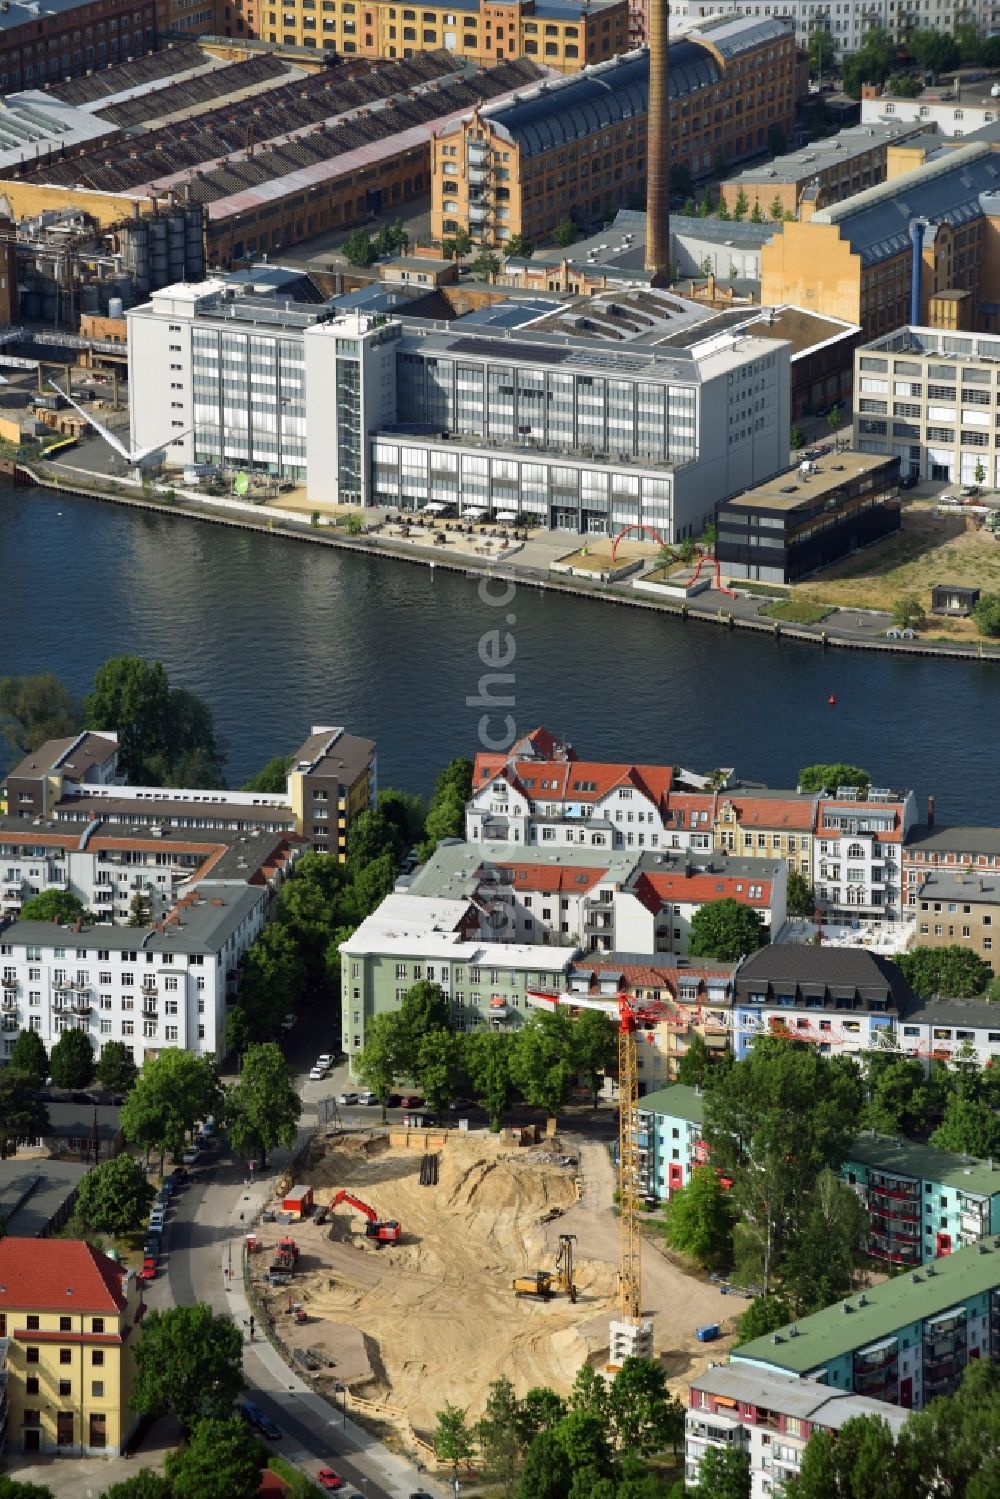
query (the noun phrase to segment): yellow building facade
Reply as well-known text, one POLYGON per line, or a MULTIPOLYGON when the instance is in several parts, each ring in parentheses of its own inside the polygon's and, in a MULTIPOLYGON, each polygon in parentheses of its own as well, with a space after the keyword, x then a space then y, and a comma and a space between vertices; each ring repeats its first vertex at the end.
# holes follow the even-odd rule
POLYGON ((15 1451, 73 1455, 117 1456, 136 1423, 128 1404, 134 1376, 134 1346, 139 1334, 141 1299, 139 1279, 82 1241, 7 1237, 0 1242, 0 1339, 7 1339, 8 1448, 15 1451))
POLYGON ((793 870, 811 882, 813 829, 815 825, 817 798, 736 796, 728 797, 723 794, 720 798, 713 828, 714 847, 741 857, 780 858, 793 870))
POLYGON ((297 47, 336 52, 344 57, 404 59, 423 51, 446 49, 484 68, 507 60, 527 57, 568 74, 626 49, 628 29, 628 0, 513 0, 509 3, 486 0, 405 6, 391 0, 260 0, 229 0, 220 18, 225 35, 297 47))

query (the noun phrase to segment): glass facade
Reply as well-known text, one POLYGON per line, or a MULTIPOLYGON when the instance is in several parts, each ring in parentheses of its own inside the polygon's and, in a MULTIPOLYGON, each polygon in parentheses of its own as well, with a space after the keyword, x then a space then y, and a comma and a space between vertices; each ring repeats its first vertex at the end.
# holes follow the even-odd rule
POLYGON ((305 404, 304 359, 301 342, 280 337, 195 326, 192 333, 192 381, 195 461, 258 471, 300 482, 305 480, 305 404))

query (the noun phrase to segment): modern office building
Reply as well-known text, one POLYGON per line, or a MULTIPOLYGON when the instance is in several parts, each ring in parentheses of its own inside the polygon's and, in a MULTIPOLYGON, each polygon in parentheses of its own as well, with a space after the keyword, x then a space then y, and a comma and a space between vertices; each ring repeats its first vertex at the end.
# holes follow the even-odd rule
MULTIPOLYGON (((131 435, 136 447, 163 447, 167 464, 213 463, 305 483, 310 499, 323 503, 376 503, 414 510, 430 499, 459 509, 501 510, 557 528, 602 534, 641 522, 653 526, 666 541, 697 534, 711 517, 716 499, 760 481, 788 461, 788 345, 755 336, 716 338, 684 348, 630 344, 628 350, 609 347, 606 336, 554 336, 545 318, 502 339, 490 325, 460 320, 443 326, 296 304, 287 307, 217 279, 165 289, 128 314, 131 435)), ((674 316, 663 298, 649 297, 638 317, 647 333, 674 316)))
MULTIPOLYGON (((464 229, 479 243, 500 246, 515 233, 534 243, 547 239, 558 224, 569 217, 580 227, 598 225, 645 191, 649 52, 636 51, 556 84, 546 82, 499 106, 479 108, 442 129, 432 145, 432 235, 439 239, 464 229)), ((773 130, 790 131, 794 121, 797 93, 796 52, 791 31, 778 19, 709 21, 669 48, 670 128, 669 159, 699 177, 710 173, 720 158, 734 163, 763 151, 773 130)))
POLYGON ((720 199, 732 213, 742 194, 744 214, 752 213, 756 206, 765 218, 784 216, 797 217, 800 202, 807 187, 820 189, 825 205, 843 200, 886 180, 889 149, 925 132, 926 126, 916 121, 908 123, 887 122, 846 128, 831 136, 810 142, 795 151, 746 167, 742 172, 727 179, 721 186, 720 199))
POLYGON ((855 1189, 869 1216, 868 1255, 888 1266, 915 1267, 949 1254, 1000 1232, 1000 1169, 991 1162, 975 1160, 909 1140, 868 1133, 856 1139, 840 1174, 855 1189))
POLYGON ((225 33, 290 46, 337 52, 347 60, 355 56, 379 59, 408 59, 423 51, 444 49, 483 67, 524 56, 563 72, 574 72, 623 52, 628 44, 628 0, 464 0, 458 5, 435 3, 407 9, 395 0, 367 0, 358 6, 349 0, 324 0, 320 8, 308 0, 232 0, 232 16, 225 33))
POLYGON ((733 1006, 733 1046, 737 1061, 744 1056, 759 1033, 774 1034, 816 1045, 822 1055, 861 1055, 877 1047, 894 1047, 896 1027, 913 1005, 913 993, 899 969, 888 960, 864 949, 819 947, 794 944, 772 944, 748 956, 736 973, 733 1006))
POLYGON ((708 1153, 702 1134, 704 1099, 700 1089, 675 1083, 643 1096, 639 1106, 639 1134, 638 1138, 641 1189, 648 1201, 665 1202, 689 1182, 692 1170, 707 1163, 708 1153))
POLYGON ((825 1383, 743 1365, 715 1363, 689 1382, 689 1407, 685 1422, 685 1477, 689 1486, 698 1484, 700 1466, 708 1448, 738 1451, 749 1457, 750 1499, 767 1499, 782 1492, 786 1481, 798 1474, 807 1442, 816 1431, 836 1434, 847 1421, 859 1417, 879 1417, 897 1436, 908 1414, 881 1401, 830 1389, 825 1383))
POLYGON ((135 1274, 80 1240, 7 1237, 0 1241, 0 1345, 6 1350, 6 1380, 0 1383, 0 1394, 9 1400, 8 1447, 13 1451, 64 1456, 119 1456, 138 1419, 128 1406, 134 1374, 135 1345, 141 1330, 142 1302, 141 1283, 135 1274))
POLYGON ((917 1410, 937 1395, 953 1394, 970 1359, 1000 1357, 1000 1245, 991 1238, 879 1284, 766 1337, 758 1338, 733 1350, 732 1363, 819 1381, 835 1389, 917 1410))
POLYGON ((896 458, 877 459, 866 453, 841 452, 802 462, 796 469, 787 469, 746 492, 721 501, 717 507, 717 555, 724 573, 731 577, 783 583, 795 582, 898 530, 902 521, 899 497, 899 462, 896 458))
POLYGON ((953 329, 906 326, 862 346, 855 351, 854 445, 860 452, 894 454, 900 459, 901 472, 925 480, 1000 487, 1000 455, 994 421, 1000 405, 1000 336, 953 329))

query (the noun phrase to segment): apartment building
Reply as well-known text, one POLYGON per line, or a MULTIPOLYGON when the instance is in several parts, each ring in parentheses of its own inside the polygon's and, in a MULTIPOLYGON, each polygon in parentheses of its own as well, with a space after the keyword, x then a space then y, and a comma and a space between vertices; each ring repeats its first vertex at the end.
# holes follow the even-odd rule
MULTIPOLYGON (((887 86, 863 83, 861 93, 861 125, 883 122, 918 123, 924 129, 935 129, 945 137, 960 138, 1000 120, 1000 102, 991 95, 994 76, 981 76, 978 80, 968 76, 953 80, 940 80, 937 86, 926 87, 912 98, 900 98, 890 92, 887 86)), ((983 34, 991 35, 1000 16, 995 14, 992 0, 988 0, 988 11, 983 16, 983 34)), ((943 29, 954 29, 945 16, 934 22, 943 29)))
POLYGON ((847 1421, 863 1416, 880 1418, 898 1435, 908 1413, 870 1397, 833 1390, 819 1380, 797 1379, 787 1374, 735 1364, 714 1363, 689 1383, 689 1407, 685 1420, 685 1477, 689 1485, 698 1484, 700 1465, 709 1447, 746 1453, 750 1470, 750 1499, 766 1499, 783 1491, 785 1482, 799 1473, 805 1446, 816 1431, 836 1434, 847 1421))
POLYGON ((935 1396, 954 1393, 970 1358, 1000 1357, 1000 1245, 991 1238, 882 1283, 768 1336, 759 1338, 732 1350, 732 1364, 818 1380, 834 1389, 917 1410, 935 1396))
POLYGON ((1000 411, 1000 336, 951 329, 905 326, 863 345, 855 353, 855 386, 854 445, 862 452, 895 454, 900 458, 901 471, 917 478, 993 488, 1000 485, 1000 431, 995 427, 1000 411))
POLYGON ((513 1030, 523 1022, 530 988, 561 992, 575 947, 483 941, 478 938, 478 916, 469 902, 425 899, 395 892, 341 945, 343 1044, 352 1068, 365 1043, 366 1028, 377 1013, 397 1011, 409 986, 423 979, 440 985, 449 998, 456 1030, 474 1030, 485 1026, 500 1030, 513 1030))
POLYGON ((646 1042, 637 1055, 640 1095, 649 1096, 675 1077, 679 1063, 695 1035, 701 1038, 716 1059, 728 1049, 731 1030, 734 965, 714 963, 710 960, 614 952, 592 953, 573 959, 568 976, 568 994, 613 999, 622 993, 655 1006, 661 1018, 645 1034, 646 1042))
MULTIPOLYGON (((811 883, 813 868, 813 831, 817 818, 818 794, 756 788, 745 792, 738 790, 717 793, 713 829, 715 847, 732 854, 739 853, 744 857, 783 859, 790 871, 798 872, 811 883)), ((682 794, 674 797, 674 804, 688 800, 682 794)))
POLYGON ((797 468, 778 473, 756 487, 718 503, 716 554, 727 576, 781 583, 795 582, 900 529, 899 464, 895 458, 877 459, 864 453, 840 452, 801 462, 797 468))
POLYGON ((995 875, 1000 866, 1000 830, 978 825, 938 825, 934 819, 934 800, 932 796, 928 801, 928 817, 926 822, 911 825, 904 840, 902 851, 902 886, 907 918, 914 917, 918 887, 928 873, 939 871, 952 874, 995 875))
POLYGON ((116 734, 85 731, 65 739, 47 741, 8 771, 0 790, 0 808, 18 817, 47 817, 61 797, 97 787, 117 786, 121 782, 117 766, 118 747, 116 734))
POLYGON ((915 1267, 974 1244, 1000 1231, 1000 1171, 990 1162, 978 1161, 913 1141, 867 1133, 856 1139, 840 1174, 855 1189, 869 1216, 868 1255, 888 1266, 915 1267))
POLYGON ((866 344, 904 326, 997 329, 992 293, 1000 244, 1000 164, 991 142, 979 142, 937 154, 912 170, 837 203, 821 207, 822 194, 808 189, 801 199, 798 221, 786 224, 761 251, 761 303, 790 303, 861 325, 866 344))
POLYGON ((462 0, 458 4, 405 7, 391 0, 281 0, 232 0, 232 23, 227 32, 282 45, 335 51, 345 57, 408 59, 421 51, 444 49, 479 66, 489 67, 506 60, 529 56, 560 72, 574 72, 624 52, 628 43, 628 0, 462 0))
MULTIPOLYGON (((712 514, 716 498, 762 480, 785 464, 788 445, 788 346, 762 337, 740 336, 682 349, 631 346, 626 355, 599 336, 558 338, 542 326, 499 340, 493 327, 460 319, 445 326, 278 302, 218 280, 166 288, 128 314, 132 440, 138 446, 163 445, 168 466, 207 462, 305 482, 310 500, 320 503, 375 503, 410 511, 431 500, 459 510, 498 511, 555 528, 603 534, 629 524, 647 523, 671 540, 698 533, 712 514)), ((657 297, 647 293, 642 325, 673 316, 657 297)))
POLYGON ((902 847, 907 833, 917 818, 914 791, 897 792, 872 786, 865 793, 850 787, 838 787, 835 795, 820 798, 813 847, 813 878, 818 900, 832 922, 851 922, 860 918, 889 926, 903 920, 902 887, 902 847))
POLYGON ((915 891, 915 941, 921 946, 936 948, 957 945, 973 952, 996 971, 1000 952, 1000 940, 994 945, 994 937, 1000 938, 1000 877, 996 873, 988 874, 942 871, 926 872, 915 891))
POLYGON ((293 756, 287 778, 288 794, 297 830, 317 851, 334 855, 341 864, 346 862, 348 833, 354 818, 374 806, 377 788, 377 755, 374 741, 349 734, 339 727, 316 726, 293 756))
POLYGON ((733 1006, 733 1046, 737 1061, 746 1055, 758 1033, 774 1034, 816 1045, 822 1054, 859 1056, 875 1047, 894 1047, 896 1028, 914 1005, 912 990, 897 967, 888 960, 863 949, 837 949, 789 944, 772 944, 750 955, 737 970, 733 1006))
MULTIPOLYGON (((545 83, 500 106, 481 108, 447 126, 432 143, 432 236, 441 239, 464 228, 477 243, 500 246, 515 233, 534 243, 548 239, 556 225, 569 216, 581 227, 607 220, 645 190, 649 54, 638 50, 555 85, 545 83)), ((797 89, 795 46, 791 31, 776 19, 751 20, 711 20, 670 47, 670 159, 697 177, 710 173, 720 157, 732 163, 764 151, 771 130, 789 131, 794 123, 797 89)))
POLYGON ((778 217, 773 210, 780 205, 781 216, 796 217, 806 188, 819 189, 825 204, 839 202, 886 180, 889 149, 926 132, 926 126, 918 121, 896 123, 881 121, 840 130, 836 135, 814 141, 797 150, 748 167, 722 183, 719 196, 731 213, 742 194, 746 214, 758 207, 766 219, 778 217))
POLYGON ((599 931, 590 936, 591 946, 602 951, 617 946, 626 950, 685 955, 690 951, 692 921, 704 904, 720 900, 732 900, 757 912, 766 933, 778 936, 786 921, 787 866, 779 859, 744 859, 723 854, 697 856, 686 854, 643 855, 623 888, 615 897, 607 938, 599 931))
POLYGON ((156 5, 134 0, 43 0, 37 5, 28 0, 10 0, 5 11, 0 14, 0 93, 39 86, 106 66, 151 49, 156 43, 157 24, 156 5))
MULTIPOLYGON (((828 70, 846 54, 859 50, 868 31, 877 26, 891 36, 897 35, 897 19, 893 0, 840 0, 839 10, 832 11, 820 0, 783 0, 780 10, 782 20, 793 29, 796 45, 806 52, 812 34, 819 29, 829 29, 834 38, 834 52, 825 62, 828 70)), ((765 0, 681 0, 671 15, 672 24, 675 15, 698 26, 704 18, 718 15, 756 19, 774 13, 774 7, 765 0)))
POLYGON ((707 1163, 708 1151, 702 1136, 704 1113, 704 1099, 700 1089, 675 1083, 642 1097, 640 1102, 638 1143, 642 1194, 648 1201, 661 1202, 669 1200, 675 1192, 687 1185, 694 1168, 707 1163))
POLYGON ((141 1283, 134 1273, 82 1241, 9 1237, 0 1241, 0 1346, 6 1350, 6 1379, 0 1393, 8 1402, 8 1446, 13 1451, 64 1456, 118 1456, 138 1420, 128 1406, 134 1374, 134 1354, 143 1311, 141 1283))
POLYGON ((995 1004, 985 1000, 932 998, 909 1007, 897 1026, 898 1043, 903 1054, 918 1057, 928 1069, 932 1062, 948 1062, 968 1056, 984 1067, 1000 1065, 1000 1029, 995 1004))

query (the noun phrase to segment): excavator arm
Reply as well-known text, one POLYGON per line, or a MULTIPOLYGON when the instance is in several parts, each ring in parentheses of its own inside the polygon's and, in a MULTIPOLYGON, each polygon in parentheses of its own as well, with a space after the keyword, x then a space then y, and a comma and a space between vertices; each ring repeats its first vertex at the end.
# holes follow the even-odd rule
POLYGON ((331 1211, 337 1207, 341 1202, 346 1202, 360 1212, 371 1222, 377 1221, 377 1215, 374 1209, 341 1188, 331 1201, 330 1206, 331 1211))

